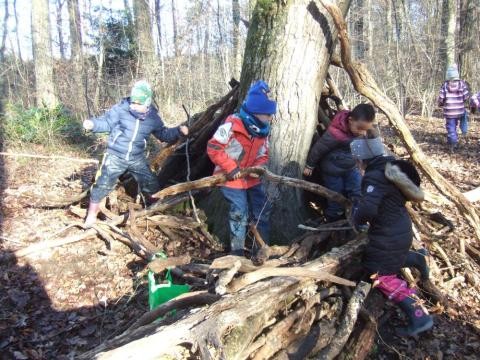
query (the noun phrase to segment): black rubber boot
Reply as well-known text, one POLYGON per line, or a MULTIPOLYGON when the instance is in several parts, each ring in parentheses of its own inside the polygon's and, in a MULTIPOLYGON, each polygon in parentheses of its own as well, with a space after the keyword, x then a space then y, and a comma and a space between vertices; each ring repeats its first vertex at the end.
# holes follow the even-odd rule
POLYGON ((420 272, 422 281, 425 281, 429 279, 429 268, 426 261, 426 256, 429 256, 427 249, 423 248, 418 250, 410 250, 405 261, 405 267, 414 267, 420 272))
POLYGON ((432 328, 433 326, 433 317, 423 310, 421 306, 415 304, 417 301, 409 297, 407 297, 402 301, 398 303, 399 307, 404 311, 408 318, 408 326, 404 328, 397 328, 396 331, 397 335, 402 337, 409 336, 415 336, 432 328))

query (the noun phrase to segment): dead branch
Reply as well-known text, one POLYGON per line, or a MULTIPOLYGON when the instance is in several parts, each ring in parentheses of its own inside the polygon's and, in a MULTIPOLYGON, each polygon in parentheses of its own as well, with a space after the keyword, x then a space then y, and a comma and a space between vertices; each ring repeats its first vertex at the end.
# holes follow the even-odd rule
POLYGON ((241 266, 238 271, 243 273, 252 272, 260 269, 263 267, 276 267, 290 263, 288 259, 274 259, 266 261, 262 266, 258 266, 254 265, 252 261, 243 257, 236 256, 232 255, 228 255, 223 257, 214 259, 214 260, 210 266, 210 269, 226 269, 231 268, 236 261, 241 261, 241 266))
MULTIPOLYGON (((341 47, 341 60, 343 67, 347 72, 356 90, 361 94, 369 99, 379 108, 383 111, 403 142, 413 161, 422 171, 436 188, 444 195, 453 202, 475 232, 478 241, 480 238, 480 220, 474 207, 456 187, 451 184, 433 167, 417 144, 403 118, 395 104, 379 89, 375 81, 369 72, 363 64, 352 62, 350 41, 348 36, 347 27, 341 11, 336 4, 323 0, 319 0, 332 17, 339 34, 339 38, 341 47)), ((465 255, 465 245, 463 237, 460 237, 460 250, 461 254, 465 255)))
MULTIPOLYGON (((240 170, 240 175, 242 178, 251 174, 256 174, 263 177, 267 180, 280 184, 294 187, 309 191, 322 196, 328 199, 342 204, 346 206, 351 203, 342 195, 317 184, 298 179, 276 175, 261 167, 252 167, 240 170)), ((190 191, 196 189, 203 189, 219 185, 225 183, 227 179, 225 174, 219 174, 207 177, 198 180, 176 184, 164 189, 153 195, 154 198, 162 199, 166 197, 190 191)))
POLYGON ((70 162, 87 163, 94 164, 98 164, 100 160, 94 159, 82 159, 63 156, 52 155, 50 156, 34 154, 20 153, 19 153, 0 152, 0 156, 15 157, 20 157, 39 158, 44 159, 63 160, 67 160, 70 162))
POLYGON ((230 269, 222 271, 219 275, 218 279, 215 285, 215 292, 220 295, 224 295, 227 291, 227 285, 231 282, 233 278, 240 268, 241 267, 241 263, 238 259, 230 269))
POLYGON ((345 315, 331 343, 324 349, 320 353, 316 359, 333 359, 338 355, 348 339, 356 322, 357 317, 363 303, 371 288, 371 284, 362 281, 358 284, 347 306, 345 315))
POLYGON ((148 266, 149 270, 155 273, 160 273, 167 269, 190 263, 191 259, 190 255, 186 254, 186 255, 175 257, 171 257, 164 259, 158 258, 148 263, 148 266))
POLYGON ((126 332, 127 333, 137 328, 148 324, 165 315, 170 311, 192 307, 196 307, 213 303, 218 300, 221 296, 202 291, 198 291, 196 292, 190 292, 179 296, 146 313, 139 318, 126 332))
POLYGON ((355 283, 349 280, 344 279, 331 274, 325 271, 314 271, 306 269, 302 267, 273 268, 264 267, 256 271, 245 274, 240 277, 235 279, 228 285, 227 290, 229 293, 236 292, 249 285, 269 277, 278 276, 308 277, 316 279, 318 281, 323 280, 338 284, 349 286, 355 286, 355 283))

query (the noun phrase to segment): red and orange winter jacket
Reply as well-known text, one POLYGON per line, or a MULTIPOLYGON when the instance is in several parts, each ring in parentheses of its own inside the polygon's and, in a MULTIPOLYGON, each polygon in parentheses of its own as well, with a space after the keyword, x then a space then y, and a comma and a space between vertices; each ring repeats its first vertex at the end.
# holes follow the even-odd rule
MULTIPOLYGON (((215 165, 214 174, 223 173, 229 173, 236 168, 242 169, 254 166, 261 166, 267 164, 269 155, 268 150, 268 137, 254 137, 249 134, 242 121, 236 114, 228 116, 225 121, 217 130, 214 135, 209 141, 207 147, 207 153, 211 160, 215 165)), ((247 177, 226 182, 223 186, 239 189, 248 189, 260 183, 260 178, 247 177)))

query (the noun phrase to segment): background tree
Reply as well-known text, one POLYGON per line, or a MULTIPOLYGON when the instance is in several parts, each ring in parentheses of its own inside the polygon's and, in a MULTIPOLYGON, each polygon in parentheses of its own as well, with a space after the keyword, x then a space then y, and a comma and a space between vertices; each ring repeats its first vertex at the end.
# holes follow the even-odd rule
POLYGON ((36 101, 39 106, 53 107, 57 105, 58 101, 55 94, 55 85, 53 77, 53 60, 51 54, 51 40, 49 14, 49 4, 48 0, 32 0, 32 8, 31 8, 33 51, 35 74, 36 101))

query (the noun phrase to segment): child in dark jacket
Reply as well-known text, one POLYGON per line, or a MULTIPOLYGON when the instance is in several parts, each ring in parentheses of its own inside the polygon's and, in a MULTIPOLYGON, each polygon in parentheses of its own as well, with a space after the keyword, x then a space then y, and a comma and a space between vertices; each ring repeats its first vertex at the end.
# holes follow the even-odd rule
MULTIPOLYGON (((316 142, 311 149, 309 153, 304 171, 304 176, 311 176, 314 168, 319 166, 322 174, 323 185, 331 190, 335 191, 342 194, 351 199, 360 196, 360 187, 361 177, 350 151, 350 143, 354 138, 363 134, 372 127, 375 116, 375 112, 373 106, 366 104, 359 104, 351 111, 341 111, 335 115, 327 130, 316 142)), ((344 216, 344 211, 341 205, 333 201, 329 201, 325 210, 325 217, 328 222, 339 220, 344 216)))
POLYGON ((153 92, 149 84, 145 81, 139 81, 132 87, 131 96, 123 99, 102 116, 84 121, 84 129, 99 133, 103 132, 109 133, 107 149, 90 192, 90 202, 87 216, 84 224, 87 228, 92 226, 96 221, 100 201, 110 193, 119 178, 125 171, 129 171, 137 182, 142 192, 147 195, 151 195, 159 190, 158 180, 149 167, 144 152, 146 148, 148 137, 152 134, 161 141, 170 143, 175 141, 182 135, 188 135, 188 128, 184 126, 172 128, 166 128, 158 114, 156 108, 151 105, 153 92))
POLYGON ((463 135, 466 135, 468 130, 467 115, 465 107, 465 103, 469 98, 470 94, 467 84, 459 78, 458 70, 456 65, 455 65, 448 68, 446 74, 446 81, 443 83, 439 93, 438 101, 438 105, 443 108, 445 120, 445 125, 447 132, 447 141, 452 151, 458 146, 458 140, 457 127, 460 123, 461 130, 463 135))
POLYGON ((364 267, 377 288, 404 311, 409 319, 409 325, 405 328, 396 329, 399 336, 414 336, 433 327, 433 319, 424 308, 418 304, 417 298, 414 289, 408 287, 406 282, 398 276, 402 267, 414 266, 419 269, 424 280, 428 279, 428 268, 424 257, 427 253, 410 251, 413 238, 412 224, 405 205, 408 200, 422 202, 424 195, 420 187, 420 176, 414 167, 408 162, 384 155, 384 147, 380 137, 356 139, 351 143, 352 154, 359 162, 361 168, 365 171, 361 186, 362 192, 362 197, 352 208, 352 222, 358 228, 369 224, 368 233, 369 242, 364 253, 363 262, 364 267))

